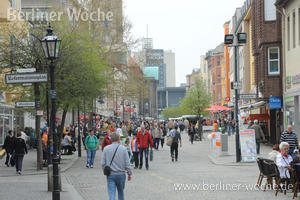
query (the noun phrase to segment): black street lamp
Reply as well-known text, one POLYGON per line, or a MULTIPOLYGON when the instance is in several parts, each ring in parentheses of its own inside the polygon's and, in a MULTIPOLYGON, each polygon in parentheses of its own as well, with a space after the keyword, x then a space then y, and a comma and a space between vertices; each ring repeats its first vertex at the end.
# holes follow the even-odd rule
POLYGON ((225 35, 224 42, 225 45, 230 45, 228 46, 234 47, 234 59, 234 79, 233 88, 235 91, 235 118, 236 142, 236 162, 240 162, 242 160, 241 155, 240 141, 239 126, 239 116, 238 118, 239 111, 238 104, 239 106, 238 100, 239 102, 239 92, 240 86, 238 75, 238 47, 241 46, 247 42, 247 34, 245 33, 238 33, 237 35, 235 34, 229 34, 225 35), (236 39, 236 40, 233 39, 237 38, 236 39))
POLYGON ((45 58, 51 61, 50 66, 50 73, 51 85, 50 96, 52 104, 51 115, 50 120, 51 122, 50 129, 52 133, 54 142, 53 143, 53 186, 52 199, 55 200, 60 200, 59 178, 59 172, 58 165, 59 161, 58 152, 58 135, 56 131, 55 132, 56 120, 56 92, 55 88, 54 69, 55 69, 54 60, 58 58, 60 48, 61 40, 57 38, 58 37, 53 34, 53 30, 51 26, 49 25, 46 36, 41 40, 42 47, 44 52, 45 58))

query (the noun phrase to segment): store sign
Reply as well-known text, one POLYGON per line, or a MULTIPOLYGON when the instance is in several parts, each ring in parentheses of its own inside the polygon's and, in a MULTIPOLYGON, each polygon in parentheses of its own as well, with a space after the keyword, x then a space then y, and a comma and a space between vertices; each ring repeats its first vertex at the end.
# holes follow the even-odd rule
POLYGON ((281 98, 279 97, 270 97, 269 100, 269 108, 272 109, 281 109, 282 107, 281 98))

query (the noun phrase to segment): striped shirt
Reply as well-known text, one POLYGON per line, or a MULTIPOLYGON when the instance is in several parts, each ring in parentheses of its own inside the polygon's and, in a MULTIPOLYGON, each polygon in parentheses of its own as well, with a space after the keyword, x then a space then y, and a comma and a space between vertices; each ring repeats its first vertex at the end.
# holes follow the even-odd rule
POLYGON ((298 140, 296 134, 294 132, 290 133, 289 133, 286 131, 284 131, 281 136, 280 141, 281 142, 287 142, 289 144, 289 148, 292 149, 294 149, 298 147, 298 140))

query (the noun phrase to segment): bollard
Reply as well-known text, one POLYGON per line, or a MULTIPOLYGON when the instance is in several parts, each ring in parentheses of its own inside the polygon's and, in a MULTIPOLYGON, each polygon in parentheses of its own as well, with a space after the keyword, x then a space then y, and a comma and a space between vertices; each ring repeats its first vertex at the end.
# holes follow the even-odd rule
MULTIPOLYGON (((48 192, 53 192, 53 165, 48 165, 48 192)), ((61 178, 60 169, 60 165, 59 168, 59 188, 61 192, 62 190, 61 178)))

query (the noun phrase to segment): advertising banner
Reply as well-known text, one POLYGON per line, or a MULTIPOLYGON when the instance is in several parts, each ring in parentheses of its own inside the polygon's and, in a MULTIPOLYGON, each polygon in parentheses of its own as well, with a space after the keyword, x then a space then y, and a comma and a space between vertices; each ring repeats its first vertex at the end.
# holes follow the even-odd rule
POLYGON ((253 129, 246 129, 240 131, 240 138, 241 152, 242 162, 256 162, 256 156, 257 158, 256 150, 255 133, 253 129))

